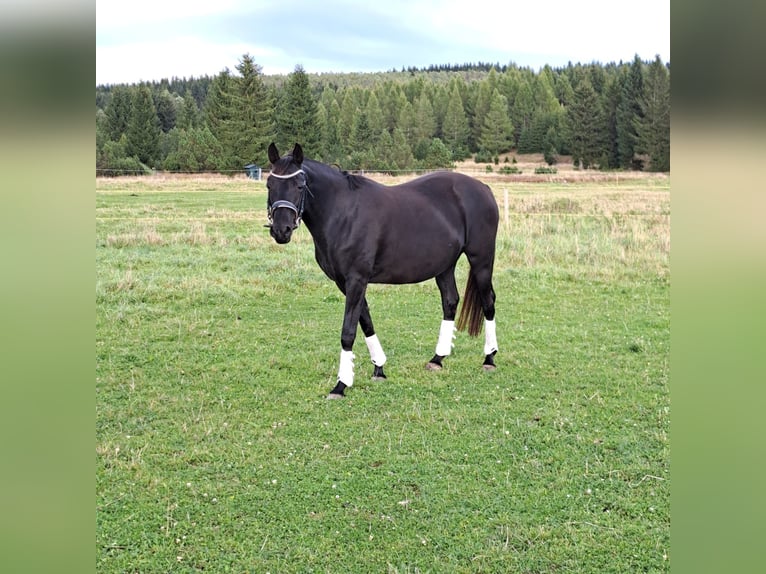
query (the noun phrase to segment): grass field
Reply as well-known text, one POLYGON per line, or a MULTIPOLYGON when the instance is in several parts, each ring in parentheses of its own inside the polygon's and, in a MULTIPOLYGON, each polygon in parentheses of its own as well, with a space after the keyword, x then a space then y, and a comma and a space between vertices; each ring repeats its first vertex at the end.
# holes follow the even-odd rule
MULTIPOLYGON (((337 372, 343 299, 315 263, 309 233, 302 227, 287 246, 274 245, 265 228, 265 186, 242 178, 190 177, 96 180, 96 571, 101 572, 386 572, 390 573, 493 572, 668 572, 670 567, 669 230, 669 179, 643 176, 582 182, 489 180, 502 207, 494 285, 497 293, 498 371, 481 370, 483 341, 460 333, 442 372, 427 372, 423 366, 433 353, 441 318, 438 291, 433 282, 407 286, 370 286, 368 297, 376 329, 389 358, 386 382, 369 381, 372 369, 363 340, 357 337, 357 382, 344 401, 325 400, 337 372)), ((467 271, 464 259, 457 270, 461 291, 467 271)))

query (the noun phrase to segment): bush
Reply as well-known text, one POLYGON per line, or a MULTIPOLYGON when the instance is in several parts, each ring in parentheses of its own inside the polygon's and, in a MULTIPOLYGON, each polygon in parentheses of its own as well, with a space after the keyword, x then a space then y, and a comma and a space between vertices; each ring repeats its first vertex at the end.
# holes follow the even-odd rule
POLYGON ((514 166, 503 166, 500 170, 501 175, 502 174, 521 174, 522 172, 518 167, 514 166))
POLYGON ((96 165, 99 175, 112 176, 146 174, 151 173, 151 169, 139 161, 137 157, 127 155, 125 138, 124 134, 118 142, 112 141, 108 141, 104 144, 101 152, 97 157, 96 165))
POLYGON ((558 160, 557 157, 556 150, 551 147, 544 153, 544 159, 549 166, 556 164, 558 160))
POLYGON ((474 157, 474 161, 477 163, 493 163, 493 154, 485 150, 479 150, 474 157))
POLYGON ((537 174, 556 174, 557 172, 557 168, 553 167, 536 167, 534 173, 537 174))

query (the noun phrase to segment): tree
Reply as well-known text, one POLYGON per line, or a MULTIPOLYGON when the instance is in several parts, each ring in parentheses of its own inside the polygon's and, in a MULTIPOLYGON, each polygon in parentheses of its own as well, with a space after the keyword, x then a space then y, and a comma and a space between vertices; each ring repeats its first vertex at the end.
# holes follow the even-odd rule
POLYGON ((528 81, 524 77, 520 82, 512 108, 511 115, 511 120, 514 127, 514 143, 518 146, 525 131, 531 128, 534 111, 534 100, 532 90, 528 81))
POLYGON ((489 109, 486 115, 481 133, 479 142, 480 148, 493 156, 508 150, 512 147, 512 142, 513 126, 510 118, 508 114, 508 107, 507 100, 496 88, 491 97, 489 109))
POLYGON ((453 85, 450 95, 448 104, 442 127, 443 140, 450 150, 454 160, 460 160, 468 155, 468 140, 469 128, 468 123, 459 89, 457 85, 453 85))
POLYGON ((618 141, 617 115, 622 95, 622 83, 619 76, 614 76, 606 85, 602 99, 605 125, 605 150, 607 163, 606 168, 615 169, 621 165, 618 141))
POLYGON ((352 136, 354 121, 360 105, 359 100, 357 97, 359 90, 355 88, 344 90, 342 102, 340 105, 340 115, 338 119, 336 128, 337 138, 345 154, 350 154, 353 150, 352 136))
POLYGON ((227 167, 242 167, 234 156, 234 145, 235 133, 234 117, 237 113, 234 100, 235 96, 235 90, 234 79, 226 68, 213 79, 205 102, 204 113, 206 125, 222 146, 223 159, 222 163, 227 167))
POLYGON ((436 120, 431 102, 425 90, 424 90, 417 99, 413 107, 414 111, 413 137, 416 144, 421 141, 425 140, 429 140, 435 135, 436 129, 436 120))
POLYGON ((642 111, 639 101, 643 94, 643 78, 642 63, 638 56, 636 55, 622 84, 621 99, 616 112, 616 126, 618 151, 621 168, 630 169, 634 168, 634 159, 636 152, 636 145, 638 141, 637 125, 642 121, 642 111))
POLYGON ((141 86, 134 93, 130 120, 126 131, 127 149, 127 155, 136 157, 145 164, 152 166, 158 158, 160 131, 159 121, 153 101, 151 92, 148 86, 141 86))
POLYGON ((102 149, 97 155, 96 166, 102 175, 111 176, 143 174, 148 172, 148 168, 135 157, 128 154, 127 147, 127 138, 124 133, 117 141, 110 140, 105 142, 102 149))
POLYGON ((97 155, 102 150, 103 146, 109 139, 107 133, 107 118, 104 110, 97 108, 96 113, 96 147, 97 155))
POLYGON ((196 127, 200 124, 199 113, 195 100, 192 96, 188 95, 183 98, 183 102, 181 108, 177 121, 177 127, 188 130, 196 127))
POLYGON ((477 147, 481 147, 480 140, 484 127, 485 117, 489 111, 492 94, 488 81, 482 81, 479 85, 478 92, 474 106, 473 115, 471 126, 471 132, 472 140, 477 147))
POLYGON ((358 110, 353 119, 352 130, 350 138, 350 145, 352 153, 363 153, 369 151, 373 145, 373 137, 366 111, 364 110, 358 110))
POLYGON ((201 171, 212 171, 220 168, 224 161, 223 151, 220 143, 206 126, 202 128, 193 128, 189 130, 180 130, 177 150, 169 154, 165 162, 165 169, 196 172, 201 171))
POLYGON ((167 133, 176 126, 177 116, 175 101, 167 89, 165 89, 157 95, 154 101, 157 114, 162 132, 167 133))
POLYGON ((341 113, 339 104, 336 99, 333 97, 329 99, 329 106, 321 101, 318 107, 318 123, 321 135, 321 157, 325 162, 332 163, 340 162, 343 155, 343 148, 338 138, 338 132, 337 127, 341 113))
POLYGON ((637 122, 636 130, 638 135, 637 150, 649 155, 650 169, 654 171, 669 171, 670 167, 670 85, 669 72, 658 55, 648 69, 642 96, 639 100, 641 111, 642 119, 637 122))
MULTIPOLYGON (((274 100, 272 93, 263 84, 262 69, 249 54, 244 54, 236 68, 240 75, 236 80, 233 101, 235 112, 232 116, 233 138, 234 145, 233 152, 238 164, 228 166, 234 170, 252 162, 265 166, 268 162, 267 153, 268 146, 275 138, 275 129, 273 116, 274 100)), ((313 145, 318 146, 316 140, 313 145)))
POLYGON ((575 88, 573 104, 568 108, 568 117, 571 133, 571 149, 574 163, 576 167, 581 165, 585 169, 596 166, 603 154, 604 150, 602 145, 603 137, 603 118, 599 104, 598 97, 587 76, 583 76, 575 88))
POLYGON ((319 156, 321 137, 317 114, 318 106, 310 87, 309 78, 302 66, 298 64, 288 78, 279 101, 276 118, 277 130, 277 142, 280 149, 291 149, 294 143, 300 143, 306 155, 313 157, 319 156))
POLYGON ((433 138, 427 141, 423 140, 426 143, 424 156, 420 163, 424 169, 434 169, 452 167, 452 153, 440 139, 433 138))
POLYGON ((392 134, 393 144, 393 167, 400 170, 410 169, 414 166, 415 160, 411 148, 408 143, 406 137, 401 129, 397 127, 394 130, 392 134))
POLYGON ((113 141, 118 141, 121 135, 126 132, 131 115, 132 103, 132 92, 127 86, 115 86, 112 90, 109 102, 105 109, 106 119, 106 123, 105 130, 107 139, 113 141))
POLYGON ((371 145, 376 145, 383 132, 387 130, 384 125, 384 119, 382 110, 377 96, 374 90, 370 92, 370 93, 365 106, 365 112, 371 136, 371 145))

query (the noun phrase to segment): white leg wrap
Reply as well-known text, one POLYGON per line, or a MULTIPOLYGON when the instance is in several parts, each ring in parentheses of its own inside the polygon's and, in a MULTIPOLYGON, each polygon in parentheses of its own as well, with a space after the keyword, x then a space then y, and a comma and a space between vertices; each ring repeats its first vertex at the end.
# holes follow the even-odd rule
POLYGON ((376 334, 365 338, 366 343, 369 351, 372 363, 376 366, 381 367, 384 365, 387 359, 380 342, 376 334))
POLYGON ((485 337, 484 354, 488 355, 498 350, 496 332, 496 324, 494 320, 485 320, 485 337))
POLYGON ((435 354, 441 356, 446 356, 451 354, 452 347, 454 347, 453 341, 455 338, 455 321, 442 320, 438 340, 436 347, 435 354))
POLYGON ((338 380, 343 383, 348 387, 353 386, 354 376, 354 355, 352 351, 343 351, 342 349, 340 357, 340 364, 338 374, 338 380))

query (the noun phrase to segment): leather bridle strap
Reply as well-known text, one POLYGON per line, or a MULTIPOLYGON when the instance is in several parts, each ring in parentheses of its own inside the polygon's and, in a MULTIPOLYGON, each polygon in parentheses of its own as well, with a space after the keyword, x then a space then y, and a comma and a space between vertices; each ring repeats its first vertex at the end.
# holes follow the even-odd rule
MULTIPOLYGON (((305 183, 301 192, 301 198, 298 206, 287 200, 278 200, 268 206, 268 217, 270 224, 273 223, 273 214, 276 209, 285 208, 292 210, 296 216, 296 220, 293 229, 296 229, 300 224, 304 208, 306 192, 309 189, 307 183, 305 183)), ((299 169, 289 174, 277 174, 271 173, 269 177, 274 177, 280 179, 290 179, 301 174, 305 176, 305 172, 301 169, 299 169)))

